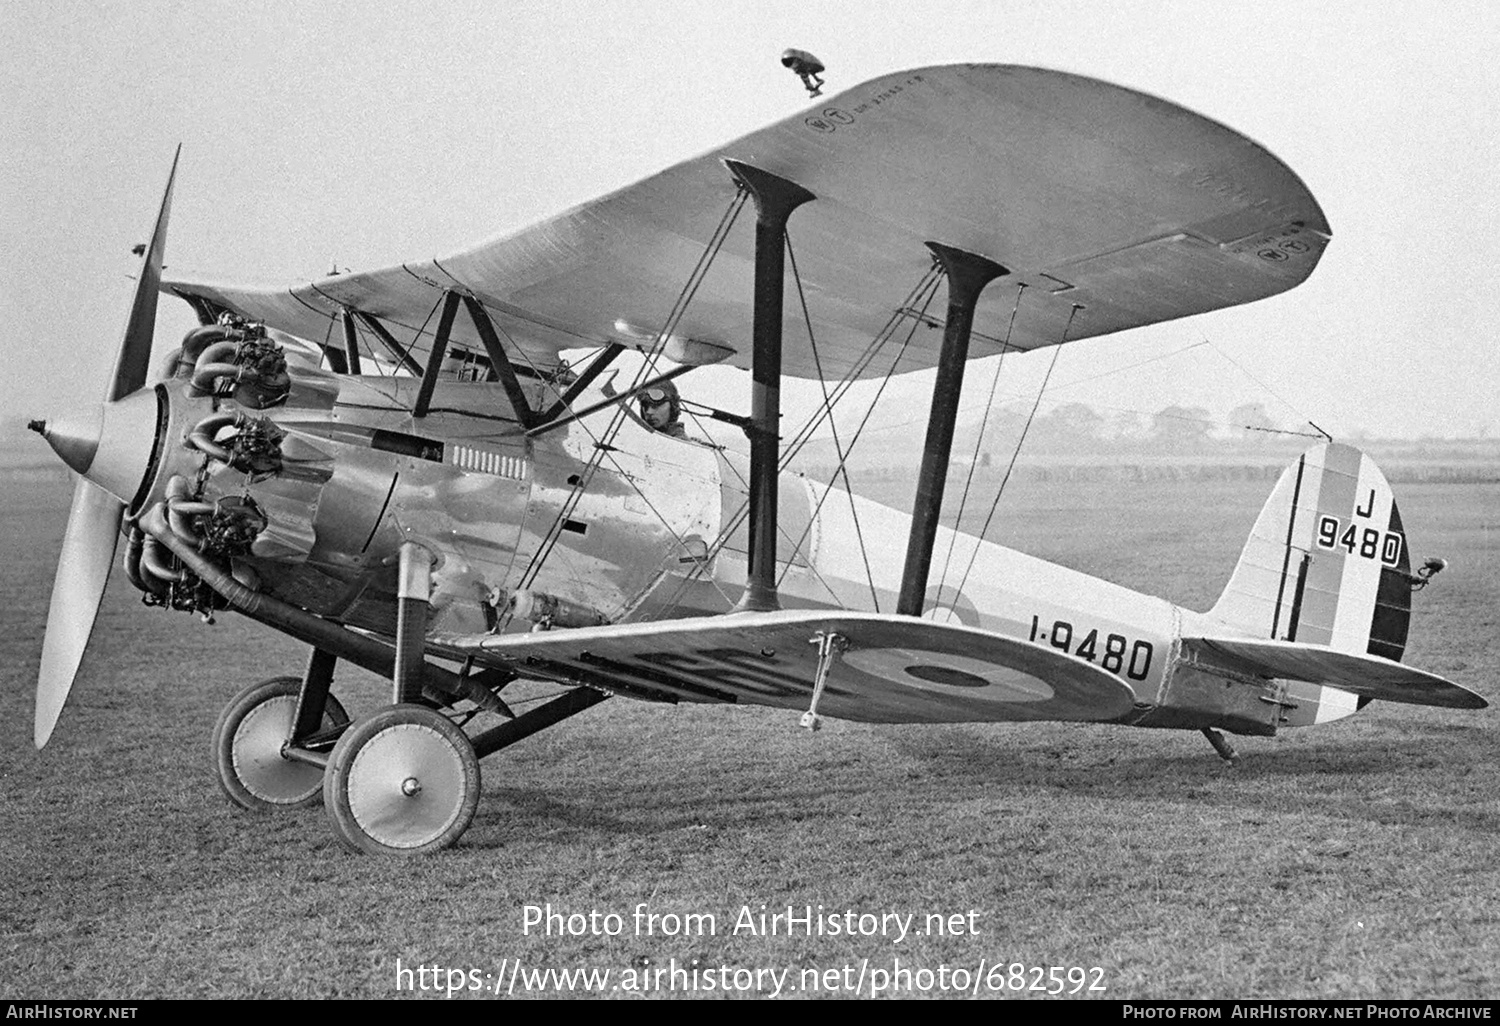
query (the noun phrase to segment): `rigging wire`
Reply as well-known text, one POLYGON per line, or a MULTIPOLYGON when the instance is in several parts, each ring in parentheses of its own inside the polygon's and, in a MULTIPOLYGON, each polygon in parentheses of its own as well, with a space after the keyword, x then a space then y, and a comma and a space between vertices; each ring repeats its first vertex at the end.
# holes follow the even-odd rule
MULTIPOLYGON (((422 324, 414 334, 411 340, 402 350, 397 358, 396 369, 406 366, 417 343, 426 332, 428 327, 439 308, 446 300, 447 290, 442 290, 422 324)), ((396 373, 394 368, 391 377, 396 373)))
MULTIPOLYGON (((940 279, 939 267, 935 259, 908 294, 904 303, 895 310, 857 358, 845 376, 835 388, 832 402, 837 403, 895 334, 902 320, 910 316, 910 310, 923 295, 922 312, 930 305, 940 279)), ((669 615, 680 603, 689 585, 702 575, 727 544, 748 514, 748 494, 732 515, 725 519, 715 540, 702 563, 684 576, 677 590, 664 606, 662 616, 669 615)), ((800 427, 778 463, 778 472, 783 472, 810 438, 816 428, 830 412, 825 408, 821 408, 800 427)), ((897 365, 922 322, 920 316, 912 321, 911 327, 892 366, 897 365)), ((861 431, 873 411, 875 403, 873 399, 861 424, 861 431)), ((722 462, 744 480, 732 461, 726 458, 722 462)), ((850 448, 858 441, 858 430, 850 448)))
MULTIPOLYGON (((924 326, 925 311, 930 306, 940 275, 940 267, 935 261, 909 293, 904 303, 894 311, 888 320, 866 345, 832 393, 831 405, 836 406, 847 392, 856 384, 874 359, 894 335, 903 319, 912 318, 914 324, 905 344, 909 344, 917 327, 924 326), (924 294, 928 295, 919 309, 916 304, 924 294)), ((785 471, 791 462, 810 441, 813 434, 831 414, 831 410, 820 405, 813 415, 798 428, 784 448, 779 469, 785 471)), ((748 455, 747 451, 720 444, 725 451, 742 456, 748 455)), ((872 434, 892 428, 883 427, 870 430, 872 434)), ((904 421, 894 427, 902 426, 912 421, 904 421)))
POLYGON ((1308 424, 1316 429, 1320 436, 1332 443, 1333 438, 1307 416, 1304 412, 1284 398, 1263 381, 1250 372, 1210 340, 1205 339, 1203 344, 1209 345, 1216 353, 1231 364, 1294 412, 1308 424))
MULTIPOLYGON (((1055 393, 1079 385, 1109 377, 1139 368, 1174 356, 1207 345, 1209 342, 1193 342, 1195 343, 1169 353, 1165 353, 1146 360, 1109 371, 1105 371, 1087 378, 1081 378, 1053 387, 1052 392, 1055 393)), ((899 431, 909 425, 914 425, 922 420, 926 419, 926 414, 919 414, 896 422, 886 423, 870 428, 870 435, 886 434, 884 432, 899 431)), ((1020 402, 1028 401, 1033 397, 1028 393, 1006 393, 999 403, 1003 407, 1020 402)), ((1001 352, 1002 360, 1007 350, 1011 353, 1031 353, 1032 350, 1025 350, 1017 344, 1007 348, 1002 348, 1001 352)), ((989 405, 973 404, 966 407, 959 407, 959 413, 971 413, 976 410, 983 410, 989 405)), ((1115 410, 1124 413, 1131 413, 1150 414, 1150 410, 1129 410, 1123 407, 1103 407, 1107 410, 1115 410)), ((1218 423, 1209 421, 1204 423, 1218 423)), ((1002 343, 1002 347, 1008 344, 1002 343)))
MULTIPOLYGON (((1053 395, 1066 389, 1117 375, 1206 346, 1217 348, 1211 340, 1205 339, 1144 360, 1052 386, 1048 390, 1053 395)), ((1090 402, 1090 407, 1120 413, 1132 413, 1217 427, 1226 424, 1224 420, 1185 416, 1135 407, 1124 407, 1095 402, 1090 402)), ((1264 428, 1247 425, 1228 425, 1272 434, 1332 440, 1327 432, 1267 387, 1267 392, 1305 419, 1315 432, 1298 431, 1281 428, 1264 428)), ((959 407, 960 413, 1012 405, 1033 399, 1032 394, 1002 393, 998 402, 993 401, 993 397, 984 404, 976 402, 959 407)), ((922 416, 914 416, 897 421, 883 423, 869 429, 869 434, 884 434, 902 429, 921 420, 922 416)), ((1045 398, 1043 402, 1049 405, 1060 405, 1066 400, 1045 398)), ((1021 347, 1012 346, 1010 351, 1025 352, 1021 347)))
MULTIPOLYGON (((876 398, 881 394, 919 327, 926 326, 922 318, 934 298, 941 279, 941 269, 935 260, 908 297, 907 304, 895 311, 877 336, 834 390, 832 402, 835 406, 851 388, 886 344, 893 338, 902 319, 910 317, 913 322, 896 360, 884 376, 876 398), (914 317, 908 307, 912 307, 918 299, 922 299, 922 306, 914 317)), ((804 423, 788 445, 782 459, 781 469, 785 469, 810 441, 813 433, 832 414, 822 407, 804 423)), ((873 413, 874 405, 873 399, 858 429, 862 431, 873 413)), ((850 450, 855 445, 851 439, 850 450)))
MULTIPOLYGON (((837 604, 843 607, 842 599, 816 568, 809 559, 806 568, 817 578, 837 604)), ((799 551, 806 534, 801 538, 793 540, 784 525, 781 524, 778 517, 777 527, 779 536, 792 545, 792 550, 794 554, 799 551)), ((726 459, 721 463, 730 470, 739 481, 748 494, 749 490, 749 484, 743 473, 730 461, 726 459)), ((681 408, 691 418, 701 434, 708 436, 701 418, 684 404, 681 408)), ((715 580, 712 584, 726 600, 732 602, 715 580)), ((724 447, 709 441, 708 446, 722 453, 724 447)), ((671 605, 675 605, 676 597, 675 595, 671 605)), ((736 520, 735 524, 736 528, 740 521, 736 520)), ((748 505, 741 507, 748 510, 748 505)))
MULTIPOLYGON (((854 489, 847 472, 847 456, 840 439, 817 345, 803 285, 789 233, 786 233, 785 243, 814 361, 825 408, 828 412, 830 428, 838 457, 838 466, 818 500, 794 552, 800 549, 838 477, 842 475, 845 485, 853 524, 871 595, 874 610, 879 613, 879 601, 855 501, 854 489)), ((791 567, 789 563, 778 582, 778 587, 791 567)))
POLYGON ((388 371, 383 365, 389 365, 389 360, 378 355, 375 341, 371 338, 378 339, 374 332, 361 317, 355 317, 353 322, 355 328, 357 341, 362 344, 363 353, 368 354, 370 364, 374 367, 376 376, 387 377, 394 376, 402 367, 399 362, 388 371))
MULTIPOLYGON (((1079 385, 1126 372, 1210 344, 1206 340, 1131 364, 1060 384, 1050 389, 1053 393, 1079 385)), ((904 420, 888 424, 883 424, 871 430, 873 434, 899 429, 921 420, 922 416, 915 416, 904 420)), ((1029 394, 1009 393, 1004 396, 999 405, 1008 405, 1033 398, 1029 394)), ((1149 413, 1151 411, 1111 407, 1103 407, 1124 412, 1149 413)), ((961 413, 983 408, 978 404, 958 408, 961 413)), ((1011 351, 1030 351, 1012 345, 1011 351)))
POLYGON ((1206 339, 1205 340, 1187 345, 1163 354, 1148 358, 1131 364, 1060 384, 1053 391, 1059 391, 1135 369, 1179 355, 1212 343, 1206 339))
MULTIPOLYGON (((882 328, 866 347, 851 369, 835 388, 832 401, 835 406, 893 336, 902 319, 908 315, 908 310, 901 308, 894 312, 882 328)), ((792 461, 811 439, 812 434, 828 415, 828 411, 821 406, 798 430, 780 458, 777 472, 785 472, 792 461)), ((924 291, 927 295, 922 308, 926 309, 935 294, 938 280, 937 266, 935 261, 908 296, 908 305, 915 302, 924 291)), ((748 498, 739 507, 727 530, 732 532, 748 513, 748 498)), ((921 321, 915 321, 892 366, 896 365, 910 343, 921 321)), ((726 464, 733 470, 744 484, 744 478, 732 463, 726 460, 726 464)), ((875 405, 873 400, 862 424, 867 423, 875 405)), ((881 386, 890 378, 888 371, 881 386)), ((857 437, 850 444, 851 450, 857 437)))
MULTIPOLYGON (((916 333, 916 329, 921 322, 917 320, 913 324, 890 366, 872 398, 860 425, 850 442, 850 449, 857 445, 859 438, 873 411, 916 333)), ((936 292, 936 287, 941 275, 933 278, 926 302, 929 305, 936 292)), ((795 450, 786 454, 779 469, 784 470, 796 454, 795 450)), ((812 436, 810 430, 804 435, 803 444, 812 436)), ((819 422, 823 419, 823 410, 816 415, 819 422)), ((805 530, 810 531, 812 522, 811 518, 805 530)), ((809 417, 809 423, 815 418, 809 417)), ((925 313, 926 304, 922 309, 925 313)), ((743 509, 748 509, 747 505, 743 509)))
POLYGON ((945 583, 965 511, 994 399, 1006 354, 1011 348, 1010 343, 1021 300, 1027 287, 1026 282, 1020 282, 1000 354, 991 383, 973 453, 970 460, 963 490, 939 581, 939 593, 945 583))
MULTIPOLYGON (((584 425, 584 429, 594 439, 595 447, 567 498, 563 502, 541 543, 533 554, 520 579, 520 587, 527 588, 534 582, 559 539, 564 525, 581 500, 606 455, 620 469, 610 452, 614 440, 626 419, 623 402, 616 406, 609 422, 599 436, 584 425)), ((646 358, 642 362, 628 391, 632 391, 646 380, 705 276, 708 268, 725 241, 748 197, 748 190, 739 187, 706 244, 646 358)), ((671 532, 671 525, 651 506, 671 532)))
MULTIPOLYGON (((1226 420, 1198 417, 1190 417, 1164 411, 1152 411, 1136 407, 1121 407, 1096 402, 1088 404, 1089 408, 1114 413, 1126 413, 1215 427, 1226 426, 1226 420)), ((1241 429, 1295 437, 1328 440, 1328 433, 1317 430, 1311 432, 1280 428, 1269 428, 1246 425, 1227 424, 1241 429)), ((886 423, 870 428, 867 433, 871 435, 882 435, 905 429, 922 418, 913 418, 892 423, 886 423)), ((1031 401, 1035 396, 1006 394, 993 404, 994 409, 1004 408, 1031 401)), ((1068 401, 1061 399, 1043 398, 1042 403, 1050 407, 1063 405, 1068 401)), ((984 408, 978 402, 958 408, 961 414, 984 408)), ((1050 392, 1057 392, 1060 386, 1050 388, 1050 392)), ((1317 425, 1309 420, 1309 425, 1317 429, 1317 425)), ((1017 352, 1028 352, 1017 348, 1017 352)))
POLYGON ((1015 447, 983 525, 973 544, 969 560, 956 592, 961 595, 977 558, 985 535, 992 521, 1019 454, 1057 361, 1059 354, 1068 340, 1067 336, 1077 312, 1081 307, 1074 303, 1061 339, 1054 350, 1046 373, 1024 427, 1015 447))
MULTIPOLYGON (((873 396, 861 422, 850 442, 850 451, 857 444, 863 430, 880 399, 895 369, 899 364, 916 333, 916 329, 921 321, 914 321, 913 324, 890 366, 873 396)), ((785 454, 778 469, 783 471, 789 466, 790 462, 811 437, 812 427, 802 433, 800 442, 785 454)), ((931 300, 936 293, 936 286, 939 278, 933 278, 931 288, 927 297, 926 303, 930 304, 931 300)), ((822 422, 830 411, 820 410, 815 416, 817 424, 822 422)), ((809 418, 809 424, 814 423, 814 418, 809 418)), ((742 506, 742 510, 747 510, 747 506, 742 506)), ((810 531, 811 521, 808 527, 810 531)), ((924 304, 923 310, 927 309, 924 304)), ((847 393, 847 388, 843 391, 847 393)))
MULTIPOLYGON (((734 475, 746 492, 747 498, 739 509, 748 515, 748 504, 749 482, 739 468, 727 459, 722 462, 734 475)), ((843 600, 812 563, 810 558, 805 567, 812 573, 829 593, 837 605, 844 609, 843 600)), ((777 534, 790 544, 793 556, 801 550, 801 546, 806 536, 806 530, 801 538, 794 540, 777 517, 777 534)), ((702 422, 695 415, 688 411, 702 432, 703 428, 702 422)), ((738 516, 733 522, 732 530, 736 529, 743 518, 738 516)), ((785 570, 778 580, 778 585, 785 575, 785 570)), ((782 472, 783 467, 778 466, 778 473, 782 472)), ((722 589, 717 588, 723 596, 722 589)), ((729 536, 725 534, 726 542, 729 536)), ((810 529, 811 520, 807 528, 810 529)), ((790 563, 786 569, 790 570, 790 563)))

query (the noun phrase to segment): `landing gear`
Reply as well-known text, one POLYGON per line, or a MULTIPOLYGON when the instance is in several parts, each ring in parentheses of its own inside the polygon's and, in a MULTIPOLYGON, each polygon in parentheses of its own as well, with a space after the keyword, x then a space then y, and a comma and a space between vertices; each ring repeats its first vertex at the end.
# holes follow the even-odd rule
POLYGON ((481 787, 478 759, 469 738, 445 716, 424 706, 400 703, 360 719, 342 734, 334 748, 323 781, 324 803, 337 836, 351 850, 375 854, 418 855, 451 846, 467 830, 477 808, 481 787))
POLYGON ((478 759, 473 743, 454 722, 428 706, 416 704, 423 699, 432 553, 410 540, 401 545, 397 590, 398 615, 393 666, 393 704, 357 721, 340 736, 327 763, 323 781, 325 806, 337 837, 351 850, 376 854, 417 855, 452 846, 467 829, 477 808, 481 787, 478 759))
MULTIPOLYGON (((304 807, 316 804, 321 797, 323 772, 318 766, 285 758, 283 748, 292 733, 301 682, 297 677, 287 676, 260 681, 242 690, 223 710, 213 731, 213 750, 221 786, 230 799, 247 810, 258 811, 304 807)), ((349 716, 337 699, 327 696, 322 719, 322 728, 329 731, 349 723, 349 716)))

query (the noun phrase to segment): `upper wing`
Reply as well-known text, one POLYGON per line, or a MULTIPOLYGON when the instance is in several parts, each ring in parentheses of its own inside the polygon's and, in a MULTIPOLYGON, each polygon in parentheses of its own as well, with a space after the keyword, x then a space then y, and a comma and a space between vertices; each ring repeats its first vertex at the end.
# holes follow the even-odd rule
POLYGON ((438 650, 513 669, 521 675, 583 685, 637 697, 706 702, 744 702, 797 709, 808 709, 816 676, 819 633, 837 633, 848 646, 830 670, 818 710, 832 717, 869 722, 935 722, 1117 719, 1132 709, 1133 691, 1115 676, 1054 649, 965 627, 887 614, 796 610, 615 625, 515 635, 434 636, 431 641, 438 650))
MULTIPOLYGON (((958 65, 926 68, 880 77, 734 142, 517 233, 441 259, 321 279, 288 289, 254 289, 179 279, 162 285, 316 342, 337 331, 332 321, 345 306, 380 317, 400 343, 423 351, 442 289, 472 292, 534 367, 552 368, 561 350, 617 342, 633 345, 661 326, 736 190, 721 159, 733 157, 797 182, 818 197, 794 213, 789 228, 826 377, 843 376, 931 264, 924 242, 934 240, 990 257, 1012 271, 983 294, 971 356, 993 355, 1024 284, 1010 343, 1024 349, 1103 334, 1250 301, 1292 288, 1312 271, 1330 234, 1321 210, 1297 176, 1261 146, 1213 121, 1151 96, 1073 74, 1016 66, 958 65)), ((753 216, 738 222, 676 332, 737 349, 730 363, 749 367, 752 299, 753 216)), ((802 378, 818 374, 797 304, 788 302, 784 373, 802 378)), ((897 372, 935 365, 939 335, 918 331, 897 372)), ((482 351, 478 336, 461 316, 452 343, 482 351)))
POLYGON ((1324 645, 1238 637, 1184 637, 1184 649, 1200 647, 1232 660, 1242 669, 1259 676, 1298 680, 1335 687, 1366 698, 1411 704, 1470 709, 1487 708, 1488 702, 1475 692, 1439 676, 1386 658, 1338 650, 1324 645))

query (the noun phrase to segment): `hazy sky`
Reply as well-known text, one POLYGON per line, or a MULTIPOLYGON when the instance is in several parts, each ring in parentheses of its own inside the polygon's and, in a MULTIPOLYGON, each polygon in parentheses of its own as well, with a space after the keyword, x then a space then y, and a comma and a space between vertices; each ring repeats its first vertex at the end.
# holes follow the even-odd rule
MULTIPOLYGON (((184 146, 166 260, 172 269, 273 284, 434 256, 524 225, 800 110, 808 98, 777 57, 789 45, 813 51, 828 65, 828 95, 894 69, 956 60, 1032 64, 1087 74, 1157 94, 1217 119, 1261 142, 1302 176, 1332 222, 1333 240, 1319 268, 1301 288, 1261 303, 1065 347, 1049 395, 1112 410, 1154 411, 1170 403, 1203 406, 1221 418, 1237 403, 1259 400, 1281 422, 1310 417, 1335 433, 1458 435, 1500 430, 1495 324, 1500 318, 1500 145, 1500 7, 1488 2, 1206 3, 993 2, 517 3, 290 3, 9 0, 0 6, 0 160, 0 354, 0 402, 7 414, 41 412, 101 395, 123 326, 135 263, 129 247, 146 238, 175 144, 184 146), (1207 340, 1214 344, 1070 388, 1068 384, 1207 340)), ((156 343, 164 352, 194 323, 185 305, 164 298, 156 343)), ((1050 354, 1035 354, 1007 365, 1009 392, 1033 388, 1050 354)), ((975 404, 990 381, 983 366, 965 402, 975 404)))

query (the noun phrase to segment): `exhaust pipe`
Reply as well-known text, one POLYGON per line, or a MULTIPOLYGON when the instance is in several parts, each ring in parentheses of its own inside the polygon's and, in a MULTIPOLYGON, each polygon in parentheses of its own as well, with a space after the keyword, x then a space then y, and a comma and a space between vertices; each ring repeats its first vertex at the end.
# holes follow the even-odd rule
MULTIPOLYGON (((138 520, 141 529, 168 548, 193 573, 236 610, 256 620, 389 679, 395 678, 395 648, 354 632, 265 593, 250 589, 197 552, 195 543, 177 536, 171 529, 161 504, 155 505, 138 520)), ((466 698, 487 711, 510 716, 507 706, 487 687, 470 677, 463 677, 424 661, 422 669, 425 696, 443 706, 458 698, 466 698)))

